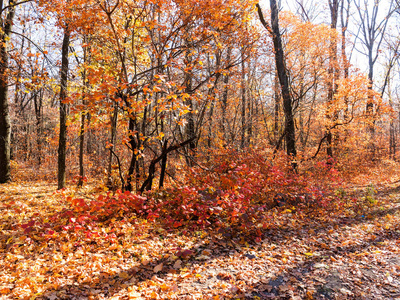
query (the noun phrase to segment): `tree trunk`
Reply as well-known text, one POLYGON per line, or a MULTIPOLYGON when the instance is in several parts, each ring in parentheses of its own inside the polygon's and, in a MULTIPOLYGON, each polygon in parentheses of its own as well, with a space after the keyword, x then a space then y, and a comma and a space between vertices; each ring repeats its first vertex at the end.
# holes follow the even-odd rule
MULTIPOLYGON (((82 187, 84 180, 84 148, 86 131, 85 127, 86 117, 88 113, 87 111, 81 111, 81 120, 79 138, 80 142, 79 143, 79 176, 78 187, 82 187)), ((87 103, 86 97, 87 91, 89 87, 89 83, 87 80, 87 72, 85 68, 81 73, 82 79, 82 93, 83 91, 82 103, 83 107, 86 107, 87 103)), ((83 59, 84 63, 88 63, 88 54, 90 51, 90 47, 84 47, 83 59)), ((83 40, 84 43, 87 43, 87 37, 88 36, 84 35, 83 40)))
MULTIPOLYGON (((194 107, 192 97, 192 80, 193 75, 192 71, 185 71, 185 75, 184 84, 186 93, 189 95, 185 102, 188 107, 189 111, 186 116, 187 120, 186 131, 186 139, 190 139, 191 141, 188 146, 187 161, 188 165, 192 167, 192 162, 196 149, 195 129, 194 112, 194 107)), ((192 63, 190 54, 188 49, 185 56, 185 66, 190 69, 192 63)), ((189 45, 188 41, 186 45, 189 45)))
POLYGON ((241 98, 242 102, 241 106, 241 143, 240 145, 241 149, 244 149, 245 145, 246 123, 246 96, 245 75, 245 68, 244 55, 244 51, 242 48, 241 59, 241 65, 242 69, 241 76, 241 98))
MULTIPOLYGON (((15 13, 15 0, 10 0, 7 16, 5 21, 1 20, 2 24, 0 39, 0 183, 5 183, 11 181, 10 160, 10 149, 11 129, 11 125, 9 113, 8 94, 8 52, 7 54, 11 33, 13 20, 15 13)), ((3 5, 0 6, 1 10, 3 11, 3 5)))
MULTIPOLYGON (((349 76, 349 64, 346 52, 346 33, 348 25, 349 17, 350 4, 350 0, 347 0, 347 2, 346 17, 344 14, 344 8, 345 0, 342 0, 340 13, 341 21, 341 52, 343 67, 344 73, 343 75, 346 80, 349 76)), ((346 95, 344 99, 345 104, 345 108, 344 117, 345 123, 348 119, 348 99, 346 95)))
MULTIPOLYGON (((167 160, 168 156, 166 155, 164 155, 161 161, 161 168, 159 182, 159 187, 160 189, 163 187, 164 183, 165 176, 166 170, 167 160)), ((162 153, 165 153, 168 145, 168 140, 165 140, 164 143, 162 153)), ((151 189, 151 186, 150 187, 151 189)))
MULTIPOLYGON (((337 42, 335 37, 331 35, 330 40, 330 65, 328 71, 329 76, 328 89, 328 111, 334 104, 334 96, 337 90, 337 82, 336 84, 337 76, 337 42)), ((331 17, 331 29, 336 31, 338 16, 338 11, 339 5, 338 0, 329 0, 329 5, 331 17)), ((334 154, 333 153, 333 146, 332 144, 333 140, 333 136, 331 128, 331 125, 328 125, 326 134, 327 138, 327 152, 328 158, 332 158, 334 154)), ((329 120, 336 121, 336 112, 331 116, 331 112, 327 112, 327 117, 329 120)))
MULTIPOLYGON (((229 89, 228 84, 229 86, 229 74, 225 74, 224 77, 223 81, 224 85, 223 84, 224 88, 222 96, 222 111, 221 128, 223 135, 224 143, 226 143, 227 139, 227 130, 229 127, 229 123, 228 125, 226 114, 228 98, 229 89)), ((227 62, 229 65, 231 58, 231 48, 228 48, 227 58, 227 62)))
POLYGON ((58 189, 64 188, 66 184, 66 149, 67 127, 67 123, 66 125, 68 110, 68 106, 65 102, 67 95, 68 71, 69 66, 68 57, 70 34, 68 25, 66 25, 64 29, 64 35, 62 47, 62 59, 61 72, 60 95, 60 130, 59 137, 58 160, 58 189))
POLYGON ((107 186, 112 187, 113 185, 112 174, 113 154, 115 150, 116 132, 118 116, 118 106, 119 105, 115 104, 113 113, 110 119, 111 119, 111 126, 110 149, 108 165, 107 174, 108 178, 107 179, 107 186))
MULTIPOLYGON (((247 90, 247 94, 248 112, 247 131, 247 144, 249 147, 252 143, 253 131, 253 125, 254 105, 254 101, 251 95, 250 87, 248 85, 247 90)), ((248 67, 250 68, 250 63, 248 67)))
POLYGON ((36 120, 36 124, 37 144, 38 166, 42 165, 41 164, 42 148, 42 141, 43 115, 43 97, 42 93, 35 93, 34 98, 34 104, 36 120))
POLYGON ((360 28, 363 37, 361 41, 365 46, 368 52, 365 54, 368 58, 369 73, 368 71, 369 87, 368 86, 369 93, 366 106, 366 117, 370 120, 367 120, 367 132, 369 135, 369 145, 367 146, 371 156, 372 160, 375 158, 375 124, 376 120, 374 111, 375 109, 373 90, 374 78, 374 65, 381 51, 380 47, 383 43, 388 22, 392 14, 397 10, 392 8, 395 1, 391 0, 383 6, 381 0, 376 0, 372 2, 364 1, 365 7, 361 7, 360 2, 356 1, 352 2, 356 7, 360 18, 360 28), (387 14, 382 16, 378 9, 383 7, 388 7, 387 14), (384 17, 380 20, 378 19, 378 15, 384 17))
MULTIPOLYGON (((395 131, 395 127, 393 118, 390 119, 389 138, 389 154, 392 159, 395 160, 396 156, 396 142, 395 131)), ((389 99, 389 104, 392 109, 393 109, 393 102, 390 94, 389 99)))
MULTIPOLYGON (((212 143, 213 135, 213 131, 214 121, 213 123, 214 116, 214 112, 216 101, 216 88, 222 73, 218 73, 215 78, 214 85, 210 88, 209 89, 209 94, 211 98, 211 104, 209 112, 208 123, 208 131, 207 146, 210 154, 212 143)), ((216 70, 220 70, 221 59, 221 55, 219 51, 217 50, 215 54, 216 58, 216 70)), ((207 159, 209 159, 210 158, 209 154, 207 159)))
POLYGON ((271 28, 266 22, 262 14, 261 7, 257 4, 258 11, 260 19, 264 26, 272 35, 275 53, 275 58, 276 68, 281 88, 285 118, 285 137, 287 153, 292 159, 292 166, 295 170, 297 168, 297 164, 295 161, 296 154, 295 135, 295 130, 292 106, 292 98, 290 92, 288 75, 286 70, 285 61, 279 25, 278 7, 277 6, 276 0, 270 0, 271 16, 271 28))
POLYGON ((85 132, 85 112, 81 112, 81 120, 79 136, 79 174, 78 187, 83 187, 84 169, 84 157, 83 159, 84 154, 84 150, 85 132))
POLYGON ((136 139, 134 135, 137 126, 136 125, 136 119, 134 116, 130 116, 129 119, 128 129, 129 135, 129 142, 132 153, 130 165, 128 171, 127 183, 126 184, 125 190, 130 191, 134 190, 133 189, 132 180, 133 182, 133 176, 136 169, 136 165, 138 162, 137 157, 138 149, 136 139))
POLYGON ((275 145, 277 145, 279 138, 279 124, 280 120, 279 119, 280 103, 279 84, 279 80, 277 72, 275 73, 274 82, 274 86, 275 84, 274 91, 274 139, 275 145))

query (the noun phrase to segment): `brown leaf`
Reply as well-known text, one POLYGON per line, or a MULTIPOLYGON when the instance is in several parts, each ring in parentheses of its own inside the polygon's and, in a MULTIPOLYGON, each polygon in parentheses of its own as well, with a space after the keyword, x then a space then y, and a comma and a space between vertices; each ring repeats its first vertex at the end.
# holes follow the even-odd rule
POLYGON ((176 260, 173 266, 174 269, 180 269, 182 265, 182 261, 181 260, 177 260, 177 262, 176 260))
POLYGON ((163 268, 163 263, 161 263, 156 266, 155 267, 153 271, 156 273, 160 272, 163 268))

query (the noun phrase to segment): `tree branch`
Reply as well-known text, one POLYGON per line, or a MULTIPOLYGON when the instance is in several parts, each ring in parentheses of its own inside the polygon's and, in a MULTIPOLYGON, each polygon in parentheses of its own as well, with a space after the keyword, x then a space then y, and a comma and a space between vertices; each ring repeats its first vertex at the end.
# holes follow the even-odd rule
POLYGON ((271 35, 273 35, 273 32, 271 28, 267 22, 266 21, 264 17, 260 6, 258 2, 256 5, 258 14, 259 16, 259 18, 262 24, 271 35))
POLYGON ((1 11, 0 13, 2 13, 6 10, 10 8, 13 8, 17 6, 25 3, 31 2, 34 0, 24 0, 26 1, 17 2, 19 3, 14 3, 4 7, 1 11))

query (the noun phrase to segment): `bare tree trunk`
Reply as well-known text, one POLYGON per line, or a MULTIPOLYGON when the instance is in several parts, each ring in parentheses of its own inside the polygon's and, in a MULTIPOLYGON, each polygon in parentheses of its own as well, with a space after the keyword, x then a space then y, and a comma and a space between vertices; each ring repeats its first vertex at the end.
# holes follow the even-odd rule
POLYGON ((274 83, 275 88, 274 89, 274 138, 275 144, 277 144, 279 139, 279 125, 280 119, 279 121, 280 101, 279 84, 279 80, 277 72, 275 72, 274 83))
MULTIPOLYGON (((390 156, 394 161, 396 157, 396 146, 395 127, 393 118, 390 119, 389 136, 389 152, 390 156)), ((391 92, 390 81, 388 78, 388 86, 389 100, 389 104, 392 109, 394 109, 394 107, 391 92)))
POLYGON ((42 147, 42 142, 43 116, 43 95, 42 96, 40 92, 34 94, 34 103, 36 122, 37 143, 37 147, 38 153, 37 151, 38 159, 38 163, 39 167, 41 165, 42 147))
POLYGON ((287 153, 292 159, 292 166, 295 170, 297 167, 297 163, 295 160, 297 152, 296 153, 295 136, 295 130, 292 106, 292 98, 289 87, 289 81, 286 69, 285 60, 282 43, 279 25, 278 7, 277 6, 276 0, 270 0, 271 16, 271 28, 266 22, 263 16, 260 6, 257 4, 260 19, 265 28, 272 34, 275 53, 275 62, 282 93, 284 113, 285 113, 285 137, 287 153))
POLYGON ((111 117, 111 125, 110 150, 108 163, 107 174, 108 178, 107 179, 107 185, 111 188, 113 184, 112 179, 112 171, 113 157, 115 149, 116 133, 117 124, 118 116, 118 106, 119 105, 115 104, 113 113, 111 117))
POLYGON ((130 191, 134 190, 133 189, 132 181, 135 179, 133 177, 136 170, 136 164, 138 163, 137 156, 138 147, 137 146, 136 138, 134 135, 134 133, 137 127, 136 120, 135 116, 130 116, 129 119, 128 129, 129 135, 129 142, 131 149, 132 153, 130 165, 128 171, 128 175, 127 182, 125 188, 125 190, 130 191))
MULTIPOLYGON (((12 28, 13 21, 15 13, 15 0, 10 0, 9 5, 8 12, 5 20, 0 19, 1 25, 2 26, 0 36, 0 183, 5 183, 11 181, 10 160, 10 151, 11 129, 11 125, 9 113, 8 94, 8 76, 7 72, 8 68, 8 49, 12 28)), ((2 13, 3 11, 3 0, 0 6, 2 13)))
MULTIPOLYGON (((342 0, 340 12, 341 24, 341 50, 342 62, 343 66, 342 67, 344 71, 343 77, 346 79, 349 77, 349 67, 350 65, 347 57, 346 50, 346 33, 348 26, 350 14, 350 0, 346 0, 347 4, 346 15, 344 14, 345 8, 345 0, 342 0)), ((349 114, 349 101, 347 96, 344 96, 344 100, 345 108, 343 118, 344 122, 348 122, 351 116, 349 114)), ((348 137, 348 130, 346 127, 344 130, 344 141, 346 141, 348 137)))
MULTIPOLYGON (((81 120, 79 138, 80 141, 79 146, 79 174, 78 187, 82 187, 84 179, 84 147, 86 131, 85 126, 87 111, 81 111, 81 120)), ((83 92, 82 103, 83 107, 87 106, 86 95, 89 85, 88 81, 87 83, 86 69, 84 69, 81 74, 82 76, 82 88, 83 92)), ((88 61, 88 53, 91 49, 85 46, 84 51, 83 59, 86 64, 88 61)), ((87 44, 87 37, 86 34, 83 38, 83 42, 87 44)))
MULTIPOLYGON (((165 176, 166 170, 167 161, 168 155, 164 155, 162 158, 161 163, 161 168, 159 182, 159 188, 161 189, 163 187, 164 183, 165 176)), ((168 145, 168 140, 165 140, 163 146, 162 154, 163 152, 164 154, 166 150, 168 145)))
MULTIPOLYGON (((247 93, 248 113, 247 132, 247 144, 248 146, 251 145, 252 140, 253 136, 253 126, 254 106, 254 100, 252 96, 251 98, 251 93, 249 85, 247 88, 247 93)), ((250 69, 250 64, 249 67, 250 69)))
MULTIPOLYGON (((226 114, 228 98, 229 89, 228 84, 229 86, 229 74, 225 74, 223 79, 224 87, 223 93, 222 96, 222 111, 221 128, 223 135, 224 143, 226 143, 227 139, 227 129, 228 127, 226 114)), ((230 63, 231 55, 231 48, 228 48, 227 57, 227 61, 228 65, 230 63)))
MULTIPOLYGON (((350 13, 349 11, 350 9, 350 0, 347 0, 346 17, 344 14, 344 8, 345 0, 342 0, 340 13, 341 19, 341 52, 343 67, 344 73, 343 75, 346 80, 349 76, 349 64, 348 59, 346 53, 346 33, 348 25, 350 13)), ((348 115, 348 99, 346 95, 344 100, 345 104, 344 121, 346 122, 349 116, 348 115)), ((346 134, 347 136, 347 131, 346 134)))
MULTIPOLYGON (((190 139, 191 141, 188 146, 187 162, 190 167, 192 164, 192 160, 194 156, 196 149, 195 131, 194 110, 193 102, 192 97, 192 79, 193 75, 192 71, 185 71, 185 75, 184 84, 186 92, 189 96, 184 103, 188 106, 189 111, 186 116, 187 116, 186 135, 186 139, 190 139)), ((185 59, 185 66, 191 69, 191 59, 189 51, 189 41, 186 42, 188 48, 186 52, 185 59)))
POLYGON ((67 24, 64 29, 64 35, 62 47, 62 59, 61 72, 60 95, 60 130, 59 137, 58 160, 58 189, 64 188, 66 184, 66 149, 67 127, 68 104, 64 103, 66 99, 67 95, 68 72, 69 68, 68 55, 69 50, 70 30, 67 24))
MULTIPOLYGON (((337 82, 336 84, 337 76, 337 42, 335 37, 331 35, 330 40, 330 65, 328 70, 328 74, 330 75, 328 86, 328 111, 330 111, 331 106, 334 105, 334 96, 337 90, 337 82)), ((339 0, 329 0, 329 5, 331 17, 331 29, 336 31, 338 16, 339 0)), ((334 154, 333 153, 333 146, 332 144, 333 140, 333 136, 330 124, 328 126, 326 134, 327 138, 327 152, 328 158, 332 158, 334 154)), ((327 115, 328 119, 334 122, 336 121, 336 113, 330 116, 331 112, 328 112, 327 115)))
POLYGON ((84 151, 85 131, 85 112, 81 112, 81 120, 79 136, 79 178, 77 186, 79 187, 83 187, 84 169, 84 151))
POLYGON ((245 145, 246 123, 246 96, 245 75, 245 69, 244 54, 244 50, 242 49, 241 65, 242 69, 241 76, 241 98, 242 102, 241 106, 241 143, 240 145, 241 149, 244 149, 245 145))

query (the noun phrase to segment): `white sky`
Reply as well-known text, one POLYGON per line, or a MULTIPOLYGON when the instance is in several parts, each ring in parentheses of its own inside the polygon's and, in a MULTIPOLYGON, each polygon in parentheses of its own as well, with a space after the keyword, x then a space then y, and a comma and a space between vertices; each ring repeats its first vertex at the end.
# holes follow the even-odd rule
MULTIPOLYGON (((368 71, 368 58, 362 53, 367 53, 361 42, 354 38, 360 26, 360 16, 354 2, 356 1, 362 4, 359 6, 364 7, 364 0, 351 0, 351 5, 350 9, 351 13, 348 30, 346 34, 350 41, 354 44, 355 48, 351 54, 351 62, 354 67, 359 68, 363 73, 368 71)), ((298 12, 299 7, 298 3, 301 3, 307 12, 308 16, 313 23, 330 23, 330 14, 328 0, 277 0, 282 10, 290 10, 295 13, 298 12)), ((379 58, 374 67, 374 78, 377 86, 374 88, 378 89, 382 85, 379 83, 383 80, 385 72, 384 66, 387 60, 388 52, 385 47, 384 42, 380 48, 382 52, 379 54, 379 58)), ((371 11, 375 1, 379 2, 378 11, 378 22, 380 22, 387 14, 390 8, 390 0, 366 0, 368 5, 369 15, 371 15, 371 11)), ((387 32, 391 31, 393 36, 398 35, 399 29, 398 30, 399 18, 398 14, 393 14, 389 22, 387 32)), ((260 3, 266 14, 269 9, 269 0, 260 0, 260 3)), ((396 75, 400 72, 393 69, 392 74, 396 75)), ((340 29, 341 24, 339 16, 338 23, 338 28, 340 29)), ((350 56, 351 47, 348 47, 348 53, 350 56)))

